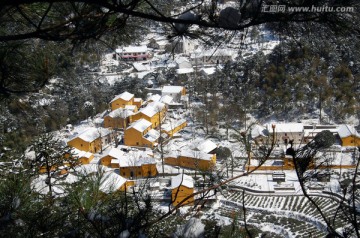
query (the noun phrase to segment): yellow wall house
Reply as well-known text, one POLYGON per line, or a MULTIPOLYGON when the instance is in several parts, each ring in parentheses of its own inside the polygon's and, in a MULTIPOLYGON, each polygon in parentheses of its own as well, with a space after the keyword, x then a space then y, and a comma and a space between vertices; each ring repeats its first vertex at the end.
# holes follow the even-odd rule
POLYGON ((338 130, 338 133, 340 137, 342 142, 342 146, 360 146, 360 133, 358 133, 354 127, 349 125, 341 125, 338 130))
POLYGON ((88 152, 94 153, 98 153, 101 149, 104 143, 110 143, 111 141, 110 131, 104 128, 90 128, 73 138, 67 142, 68 146, 76 148, 76 149, 88 152))
POLYGON ((122 129, 127 127, 132 121, 132 115, 134 115, 134 112, 131 110, 120 108, 119 108, 112 111, 107 115, 104 118, 104 127, 107 128, 112 128, 117 129, 122 128, 122 129))
POLYGON ((147 152, 137 151, 132 151, 132 152, 125 154, 119 159, 120 175, 126 178, 131 178, 131 179, 147 177, 153 177, 157 175, 158 173, 156 166, 156 162, 154 158, 149 157, 146 153, 147 152))
MULTIPOLYGON (((171 179, 172 199, 171 199, 173 206, 177 205, 185 199, 185 198, 194 193, 194 183, 192 177, 184 174, 180 174, 176 176, 173 176, 171 179)), ((192 205, 194 202, 194 197, 190 197, 181 204, 184 205, 192 205)))
POLYGON ((157 141, 160 135, 161 134, 157 131, 151 128, 152 123, 144 119, 140 119, 140 120, 134 122, 125 130, 124 137, 124 144, 128 146, 135 146, 148 147, 152 148, 157 145, 157 141))
POLYGON ((146 107, 142 108, 132 117, 134 121, 142 119, 146 119, 148 121, 152 123, 152 128, 155 128, 159 126, 160 122, 165 116, 166 112, 166 108, 165 104, 158 102, 150 102, 146 107))
POLYGON ((82 151, 75 148, 73 148, 72 151, 72 156, 78 160, 76 161, 80 164, 89 164, 92 160, 94 158, 94 154, 90 152, 82 151))
POLYGON ((103 156, 100 160, 100 164, 108 167, 115 168, 119 168, 119 162, 120 158, 124 155, 124 152, 117 148, 112 148, 108 153, 107 155, 103 156))
POLYGON ((172 154, 165 155, 165 159, 164 159, 166 164, 176 166, 180 166, 185 168, 196 169, 204 171, 213 169, 216 163, 216 154, 208 154, 200 151, 192 150, 183 150, 178 153, 176 152, 170 153, 172 154))
POLYGON ((134 105, 134 94, 132 94, 128 92, 124 92, 121 94, 116 96, 110 103, 110 107, 112 111, 119 108, 125 108, 126 105, 134 105))
POLYGON ((185 119, 180 119, 182 120, 170 121, 165 124, 162 124, 161 127, 161 131, 165 133, 170 137, 174 137, 172 136, 177 132, 181 130, 187 126, 187 123, 185 119))

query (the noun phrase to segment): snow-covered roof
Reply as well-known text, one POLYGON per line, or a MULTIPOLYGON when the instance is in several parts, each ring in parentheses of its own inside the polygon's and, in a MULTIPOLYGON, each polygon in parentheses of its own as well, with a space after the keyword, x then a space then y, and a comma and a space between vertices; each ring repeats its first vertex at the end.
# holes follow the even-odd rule
POLYGON ((214 74, 216 72, 216 68, 215 67, 212 67, 208 68, 202 68, 201 71, 203 71, 205 74, 210 75, 214 74))
POLYGON ((176 158, 179 156, 192 158, 202 160, 206 160, 210 161, 213 157, 213 155, 212 154, 208 154, 201 151, 191 150, 190 149, 188 150, 184 149, 179 151, 172 151, 168 154, 165 156, 168 157, 176 158))
POLYGON ((208 153, 216 149, 217 147, 217 145, 213 142, 210 140, 205 140, 204 142, 200 143, 197 147, 197 149, 203 152, 208 153))
MULTIPOLYGON (((114 118, 126 118, 130 116, 134 115, 133 109, 129 109, 128 107, 125 107, 125 109, 123 108, 119 108, 112 111, 108 114, 109 117, 114 118)), ((132 106, 134 105, 129 105, 132 106)))
POLYGON ((338 129, 338 133, 341 138, 343 138, 348 137, 353 135, 360 138, 360 135, 356 130, 354 126, 346 125, 340 125, 338 129))
POLYGON ((134 102, 142 102, 142 98, 134 98, 134 102))
POLYGON ((181 185, 182 185, 189 188, 194 188, 194 182, 192 177, 185 174, 180 174, 176 176, 173 176, 171 179, 171 188, 173 189, 179 187, 181 185))
POLYGON ((138 120, 132 123, 128 128, 128 129, 133 128, 138 131, 141 132, 145 131, 146 129, 152 125, 153 124, 145 119, 141 119, 139 120, 138 120))
POLYGON ((133 62, 133 67, 139 72, 145 71, 149 71, 150 69, 151 68, 147 65, 142 64, 137 62, 135 62, 134 64, 133 62))
POLYGON ((162 93, 182 93, 180 92, 184 89, 183 88, 182 86, 164 86, 162 90, 162 93))
POLYGON ((160 102, 167 104, 169 104, 173 102, 173 97, 172 97, 168 95, 164 95, 166 96, 162 96, 160 100, 160 102))
POLYGON ((260 136, 267 137, 268 135, 268 130, 264 127, 260 125, 256 125, 252 128, 251 133, 251 137, 254 139, 260 136))
POLYGON ((90 158, 94 155, 90 152, 88 152, 76 149, 77 148, 72 148, 71 153, 72 151, 73 156, 81 158, 83 157, 86 158, 90 158))
POLYGON ((192 68, 182 68, 180 69, 176 69, 177 74, 186 74, 194 72, 194 69, 192 68))
POLYGON ((135 105, 125 105, 125 107, 124 108, 131 111, 135 111, 137 108, 137 106, 135 105))
POLYGON ((178 120, 171 120, 170 122, 162 124, 161 127, 161 129, 167 132, 169 132, 175 128, 186 122, 186 120, 185 119, 182 119, 178 120))
POLYGON ((195 58, 207 57, 218 56, 228 56, 232 57, 234 54, 234 52, 230 50, 226 49, 211 49, 207 50, 204 50, 200 52, 190 54, 190 58, 194 59, 195 58))
POLYGON ((140 166, 146 164, 156 164, 156 163, 155 159, 148 156, 147 153, 146 153, 142 151, 131 151, 131 152, 124 154, 119 160, 119 166, 121 167, 125 167, 140 166))
POLYGON ((147 46, 145 45, 141 46, 133 46, 123 47, 121 52, 126 53, 136 53, 147 52, 147 46))
POLYGON ((160 101, 161 97, 161 96, 157 94, 155 94, 151 95, 150 97, 148 97, 147 101, 151 101, 155 102, 160 101))
POLYGON ((126 91, 118 95, 113 99, 112 99, 110 103, 116 101, 116 100, 121 99, 125 101, 130 101, 134 96, 135 95, 130 93, 126 91))
POLYGON ((152 117, 160 111, 165 107, 165 104, 160 102, 155 101, 150 103, 144 108, 141 108, 139 111, 139 113, 141 113, 149 117, 152 117))
POLYGON ((84 131, 80 134, 73 138, 71 140, 77 137, 78 138, 82 139, 82 140, 87 142, 91 142, 95 140, 101 136, 103 136, 107 135, 111 133, 111 131, 105 128, 90 128, 84 131))
POLYGON ((277 123, 279 124, 274 123, 272 124, 267 124, 266 127, 269 132, 272 133, 273 129, 272 128, 273 125, 275 125, 275 133, 301 133, 304 131, 304 127, 302 123, 277 123))
POLYGON ((113 148, 109 151, 108 155, 114 158, 118 159, 125 154, 124 153, 124 152, 117 148, 113 148))
POLYGON ((157 140, 160 136, 160 133, 157 131, 153 129, 151 129, 151 131, 150 129, 146 135, 144 135, 144 139, 145 137, 148 141, 153 142, 157 140))

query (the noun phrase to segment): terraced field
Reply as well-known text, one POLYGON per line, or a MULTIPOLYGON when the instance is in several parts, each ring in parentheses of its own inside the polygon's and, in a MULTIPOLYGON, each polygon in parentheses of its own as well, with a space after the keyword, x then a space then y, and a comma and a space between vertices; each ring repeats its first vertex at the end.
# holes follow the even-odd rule
MULTIPOLYGON (((263 196, 245 194, 245 205, 247 222, 250 224, 260 228, 270 227, 285 237, 326 237, 326 225, 320 214, 312 204, 303 196, 263 196)), ((321 208, 326 217, 332 222, 336 228, 346 225, 347 223, 341 211, 337 211, 337 202, 327 197, 314 197, 314 199, 321 208)), ((239 218, 239 220, 243 220, 242 200, 242 192, 231 192, 226 199, 222 201, 222 205, 219 209, 220 214, 227 217, 234 217, 235 213, 239 218)))

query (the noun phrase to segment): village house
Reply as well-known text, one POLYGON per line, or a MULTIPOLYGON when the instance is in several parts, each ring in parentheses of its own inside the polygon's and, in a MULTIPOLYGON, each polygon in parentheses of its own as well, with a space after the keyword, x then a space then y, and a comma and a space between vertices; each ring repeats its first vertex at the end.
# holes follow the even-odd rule
POLYGON ((105 128, 122 129, 126 128, 133 120, 132 119, 133 114, 134 116, 134 111, 132 110, 127 109, 128 107, 124 108, 119 108, 112 111, 107 115, 104 118, 104 122, 103 120, 104 126, 105 128))
POLYGON ((213 169, 216 163, 216 154, 208 154, 201 151, 193 150, 181 150, 177 152, 175 151, 174 151, 164 156, 165 165, 166 164, 174 166, 179 166, 184 168, 195 169, 203 171, 205 171, 213 169))
POLYGON ((164 86, 162 89, 161 94, 162 92, 162 96, 166 96, 167 95, 172 97, 175 102, 180 102, 182 96, 186 95, 186 91, 185 87, 179 86, 164 86))
POLYGON ((342 145, 343 146, 360 146, 360 133, 357 132, 355 128, 355 127, 348 125, 340 125, 338 129, 338 133, 341 139, 342 145))
POLYGON ((134 122, 125 130, 124 135, 124 144, 128 146, 139 146, 148 147, 152 148, 157 145, 157 141, 160 135, 160 133, 152 128, 152 123, 144 119, 141 119, 134 122))
POLYGON ((68 146, 75 148, 79 150, 87 152, 96 153, 100 152, 105 145, 110 143, 113 139, 113 135, 112 135, 111 131, 105 128, 91 128, 86 130, 80 134, 69 140, 67 143, 68 146))
POLYGON ((156 162, 154 158, 150 157, 146 152, 140 151, 132 151, 128 153, 124 153, 119 159, 118 167, 120 170, 120 175, 126 178, 134 179, 137 178, 151 177, 155 177, 158 173, 156 166, 156 162))
POLYGON ((88 164, 93 160, 94 156, 94 154, 90 152, 82 151, 75 148, 71 149, 72 157, 76 159, 77 163, 82 164, 88 164))
POLYGON ((124 152, 117 148, 112 148, 107 154, 102 157, 101 156, 100 163, 101 165, 113 168, 119 168, 119 162, 120 158, 124 155, 124 152))
POLYGON ((147 46, 127 46, 129 47, 125 47, 116 49, 116 56, 117 60, 132 61, 142 61, 146 60, 150 58, 150 54, 148 52, 147 46))
POLYGON ((113 111, 119 108, 125 108, 126 105, 134 105, 134 94, 132 94, 128 92, 124 92, 122 93, 111 100, 110 105, 111 110, 113 111))
POLYGON ((194 182, 192 177, 185 174, 180 174, 171 178, 171 197, 172 205, 175 206, 182 202, 182 205, 192 205, 194 202, 194 198, 193 196, 189 198, 183 202, 182 201, 194 193, 194 182))
POLYGON ((158 102, 150 102, 146 107, 142 108, 135 114, 132 116, 133 121, 144 119, 152 123, 152 128, 155 128, 160 125, 160 123, 163 119, 165 116, 166 112, 166 108, 165 104, 158 102))

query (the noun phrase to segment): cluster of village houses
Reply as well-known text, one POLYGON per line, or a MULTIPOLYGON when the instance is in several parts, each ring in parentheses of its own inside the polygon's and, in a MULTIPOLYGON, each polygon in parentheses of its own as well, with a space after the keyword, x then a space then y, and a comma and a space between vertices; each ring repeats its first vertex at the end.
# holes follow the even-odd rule
MULTIPOLYGON (((98 164, 103 167, 119 170, 118 174, 122 179, 123 183, 118 185, 120 190, 124 190, 129 186, 133 186, 136 180, 144 178, 156 177, 159 173, 153 151, 163 143, 178 135, 177 133, 188 125, 184 117, 175 119, 168 115, 172 110, 187 102, 186 97, 187 97, 185 88, 181 86, 164 86, 158 91, 160 94, 150 94, 147 100, 143 100, 128 92, 124 92, 114 97, 109 104, 109 112, 104 115, 102 119, 96 121, 97 127, 93 127, 86 130, 81 133, 73 135, 67 142, 68 146, 72 147, 73 156, 79 163, 83 167, 94 167, 92 161, 95 157, 95 154, 100 157, 98 164), (119 138, 120 130, 123 137, 119 138), (105 147, 108 149, 103 153, 105 147)), ((215 150, 217 145, 209 140, 205 140, 194 149, 186 149, 175 151, 170 151, 164 155, 164 163, 167 165, 191 169, 196 169, 205 171, 210 170, 216 165, 216 157, 215 150)), ((174 203, 178 203, 187 194, 192 193, 194 188, 191 176, 181 174, 178 176, 173 176, 171 180, 171 186, 173 190, 174 203), (179 184, 179 180, 184 182, 179 184)))
MULTIPOLYGON (((100 157, 99 164, 105 168, 107 172, 117 170, 109 179, 116 181, 115 190, 124 190, 130 186, 135 186, 137 179, 156 177, 159 173, 153 150, 159 147, 159 143, 163 143, 176 136, 178 132, 187 126, 186 119, 174 119, 169 116, 172 107, 186 102, 186 92, 183 86, 163 86, 158 94, 150 95, 147 100, 143 100, 128 92, 124 92, 114 97, 109 104, 109 110, 98 123, 97 127, 91 128, 73 136, 67 143, 73 150, 73 156, 86 171, 94 171, 94 154, 100 157), (119 131, 123 131, 123 136, 115 143, 119 131), (101 153, 106 144, 108 148, 105 153, 101 153)), ((275 138, 275 146, 281 148, 285 151, 289 146, 305 144, 312 140, 318 133, 324 130, 328 130, 336 136, 338 145, 354 147, 360 146, 360 135, 352 125, 305 125, 301 123, 271 123, 263 126, 257 125, 252 128, 251 135, 252 140, 258 144, 264 143, 270 138, 275 138)), ((214 169, 216 165, 216 153, 217 145, 209 140, 205 140, 194 149, 185 149, 170 151, 163 155, 165 164, 171 166, 204 171, 214 169)), ((194 192, 194 182, 191 176, 182 173, 171 177, 172 201, 173 205, 177 205, 181 200, 194 192)), ((274 165, 264 165, 259 169, 272 170, 294 169, 291 159, 284 154, 282 166, 274 165)), ((247 165, 248 169, 257 167, 249 161, 247 165)), ((193 204, 193 197, 185 203, 193 204)), ((103 183, 110 184, 109 180, 103 183)))
MULTIPOLYGON (((157 162, 154 155, 154 150, 159 148, 161 143, 166 143, 179 136, 178 132, 187 126, 186 120, 182 117, 175 119, 171 117, 172 108, 176 108, 180 105, 186 103, 186 89, 181 86, 164 86, 158 90, 159 94, 151 94, 145 101, 128 92, 124 92, 114 97, 109 104, 109 111, 103 115, 103 118, 97 120, 96 127, 89 128, 78 134, 74 133, 66 143, 72 148, 72 154, 65 157, 76 160, 76 174, 84 174, 89 176, 97 171, 101 167, 107 175, 102 182, 101 188, 104 192, 117 191, 123 191, 137 183, 140 179, 157 177, 162 171, 158 171, 157 162), (118 138, 121 131, 122 138, 118 138), (95 156, 100 160, 94 160, 95 156)), ((305 125, 301 123, 271 123, 263 126, 255 124, 251 131, 251 139, 258 145, 268 143, 269 139, 275 139, 275 151, 281 149, 283 153, 272 155, 272 159, 282 160, 281 164, 266 164, 256 169, 274 171, 294 169, 292 159, 284 153, 290 146, 302 145, 308 143, 321 131, 328 130, 336 136, 338 146, 353 148, 360 146, 360 135, 352 125, 305 125)), ((163 153, 164 165, 191 170, 208 171, 216 168, 216 153, 217 145, 210 140, 204 139, 194 147, 189 146, 163 153)), ((192 177, 182 173, 178 170, 178 174, 170 178, 171 198, 172 205, 176 205, 186 197, 194 192, 194 182, 192 177)), ((64 163, 61 174, 66 174, 67 182, 76 181, 76 175, 65 168, 68 163, 64 163)), ((252 155, 246 165, 247 169, 256 168, 256 156, 252 155)), ((273 176, 274 182, 279 176, 279 181, 284 181, 284 174, 277 174, 280 172, 274 172, 273 176)), ((194 198, 186 200, 185 204, 193 204, 194 198)), ((45 168, 42 168, 41 172, 45 172, 45 168)))

